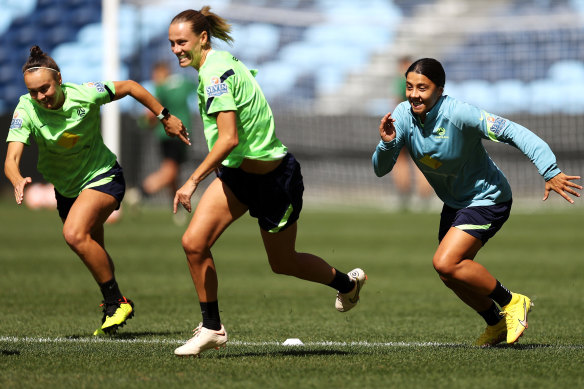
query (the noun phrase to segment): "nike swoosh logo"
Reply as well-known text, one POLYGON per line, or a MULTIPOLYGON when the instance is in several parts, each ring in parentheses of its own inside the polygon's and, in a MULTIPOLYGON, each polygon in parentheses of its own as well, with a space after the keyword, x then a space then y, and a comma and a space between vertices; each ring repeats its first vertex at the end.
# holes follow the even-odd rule
POLYGON ((521 325, 526 328, 527 328, 528 325, 527 320, 527 311, 526 300, 524 300, 524 316, 523 320, 518 320, 521 325))
POLYGON ((219 332, 215 332, 216 335, 220 336, 224 336, 226 335, 224 331, 220 332, 219 334, 219 332))
POLYGON ((354 297, 349 299, 349 300, 351 303, 355 303, 360 300, 359 299, 360 288, 361 288, 360 284, 357 279, 356 281, 355 279, 356 285, 356 293, 354 297))

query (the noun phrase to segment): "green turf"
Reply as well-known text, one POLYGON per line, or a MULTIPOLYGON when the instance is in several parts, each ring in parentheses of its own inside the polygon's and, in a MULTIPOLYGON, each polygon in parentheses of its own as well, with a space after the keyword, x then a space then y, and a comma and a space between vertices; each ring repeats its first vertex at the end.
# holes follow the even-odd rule
POLYGON ((246 216, 234 224, 216 245, 214 253, 219 274, 221 315, 231 338, 225 350, 207 352, 199 359, 174 358, 172 350, 189 337, 201 316, 180 243, 183 227, 174 226, 168 213, 153 208, 106 227, 107 247, 116 264, 117 278, 124 294, 136 301, 136 316, 112 339, 94 341, 90 335, 100 322, 100 293, 91 276, 62 240, 60 223, 55 211, 32 211, 5 200, 0 202, 0 253, 0 387, 91 388, 123 387, 288 388, 437 388, 517 388, 584 387, 584 333, 582 324, 584 301, 582 209, 566 206, 565 211, 524 214, 514 213, 499 235, 487 244, 477 259, 508 287, 533 297, 535 304, 528 331, 517 346, 479 350, 468 346, 483 329, 482 320, 441 284, 430 263, 436 244, 437 214, 389 213, 365 209, 348 210, 343 213, 306 210, 301 218, 297 249, 317 254, 345 272, 359 265, 367 271, 369 279, 358 308, 342 315, 333 308, 335 292, 326 287, 271 273, 254 220, 246 216), (301 338, 305 347, 285 347, 280 345, 286 338, 301 338))

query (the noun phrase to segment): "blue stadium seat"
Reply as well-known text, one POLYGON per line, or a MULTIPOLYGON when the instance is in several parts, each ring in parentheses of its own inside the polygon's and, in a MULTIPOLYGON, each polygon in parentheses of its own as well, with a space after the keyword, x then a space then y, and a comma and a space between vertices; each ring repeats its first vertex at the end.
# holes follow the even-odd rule
POLYGON ((466 81, 459 86, 460 99, 468 103, 491 112, 495 106, 491 84, 484 80, 471 80, 466 81))
POLYGON ((9 84, 14 80, 18 79, 22 76, 21 69, 21 68, 7 64, 0 66, 0 84, 9 84))
POLYGON ((21 95, 28 93, 22 79, 18 79, 19 83, 13 83, 8 85, 4 88, 3 97, 5 101, 9 106, 9 110, 13 110, 17 103, 21 95))
POLYGON ((526 91, 525 96, 532 101, 525 101, 529 112, 540 115, 556 112, 560 112, 563 110, 564 100, 564 93, 562 89, 559 89, 557 83, 551 80, 536 80, 531 82, 526 91))
POLYGON ((0 35, 4 33, 8 29, 14 18, 14 14, 12 10, 11 9, 7 9, 0 12, 0 35))
POLYGON ((332 93, 338 89, 342 84, 345 76, 345 72, 337 66, 331 65, 327 65, 319 68, 317 72, 314 73, 314 80, 316 87, 317 92, 325 94, 332 93))
POLYGON ((548 72, 550 78, 557 81, 571 83, 575 81, 584 81, 584 63, 580 61, 576 60, 570 60, 568 61, 560 61, 553 64, 550 68, 548 72))
POLYGON ((44 10, 41 16, 38 18, 41 26, 45 29, 52 28, 60 25, 61 23, 66 22, 68 18, 65 13, 65 9, 61 7, 51 7, 44 10))
POLYGON ((67 14, 70 19, 70 22, 79 27, 92 23, 100 22, 101 18, 101 11, 100 7, 80 7, 72 10, 67 14))
POLYGON ((277 49, 279 42, 279 29, 274 25, 263 23, 253 23, 247 26, 247 35, 248 43, 241 45, 244 49, 245 57, 255 61, 264 56, 268 56, 269 54, 277 49))
POLYGON ((102 26, 101 23, 93 23, 85 26, 80 29, 77 35, 77 41, 84 44, 89 45, 96 45, 100 44, 103 40, 102 26))
POLYGON ((18 18, 24 19, 23 17, 27 15, 33 11, 36 5, 36 0, 2 0, 0 3, 1 8, 0 15, 0 35, 4 33, 10 26, 13 21, 18 18))
POLYGON ((500 80, 493 84, 493 94, 495 106, 493 108, 493 113, 502 115, 511 113, 524 111, 527 109, 525 99, 526 92, 528 89, 527 84, 519 80, 516 79, 512 80, 500 80))
POLYGON ((77 32, 77 30, 66 24, 63 24, 50 29, 47 35, 47 43, 52 46, 55 46, 65 42, 70 41, 74 39, 77 32))
POLYGON ((281 48, 279 53, 278 60, 283 63, 293 63, 300 72, 312 71, 318 68, 318 65, 322 59, 318 48, 314 46, 308 45, 304 42, 295 42, 297 43, 292 43, 281 48))
POLYGON ((299 69, 295 64, 288 62, 273 61, 264 64, 259 68, 256 78, 267 98, 271 98, 283 93, 291 89, 295 83, 299 74, 299 69))

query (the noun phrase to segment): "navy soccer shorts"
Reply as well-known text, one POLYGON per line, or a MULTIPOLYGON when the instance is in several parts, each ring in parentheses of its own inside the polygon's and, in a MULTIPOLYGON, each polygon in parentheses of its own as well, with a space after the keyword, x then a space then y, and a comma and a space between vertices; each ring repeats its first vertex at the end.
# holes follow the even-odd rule
POLYGON ((288 153, 276 169, 266 174, 261 175, 248 173, 238 168, 221 167, 218 176, 224 184, 228 186, 240 202, 248 206, 250 215, 258 219, 258 224, 263 230, 273 233, 281 231, 287 228, 298 220, 303 203, 302 199, 304 188, 300 165, 292 154, 288 153))
MULTIPOLYGON (((112 176, 112 180, 109 182, 102 185, 90 187, 90 189, 96 190, 113 196, 118 202, 116 209, 119 209, 125 193, 126 186, 122 167, 117 163, 108 171, 97 176, 85 185, 86 187, 92 183, 99 181, 107 177, 112 176)), ((71 208, 78 197, 71 198, 65 197, 55 190, 55 194, 57 201, 57 207, 59 215, 62 219, 66 219, 71 208)))
POLYGON ((482 241, 483 245, 499 231, 510 215, 512 200, 506 202, 489 206, 476 206, 457 209, 444 205, 441 216, 438 240, 441 241, 451 227, 457 228, 482 241))

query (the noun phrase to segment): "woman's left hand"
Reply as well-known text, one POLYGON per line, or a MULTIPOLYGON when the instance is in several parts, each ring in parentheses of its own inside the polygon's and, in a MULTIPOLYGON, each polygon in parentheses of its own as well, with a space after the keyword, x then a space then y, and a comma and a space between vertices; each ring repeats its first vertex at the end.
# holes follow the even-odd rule
POLYGON ((180 188, 176 192, 173 203, 173 214, 177 212, 179 202, 190 214, 191 210, 191 198, 196 190, 197 186, 196 182, 190 177, 185 184, 180 188))
POLYGON ((582 190, 582 186, 571 181, 573 180, 577 180, 581 178, 580 176, 568 176, 563 173, 559 173, 551 179, 545 183, 545 191, 543 201, 547 200, 549 196, 550 190, 555 191, 569 202, 573 204, 574 202, 568 193, 573 195, 580 198, 580 193, 576 192, 574 188, 582 190))

